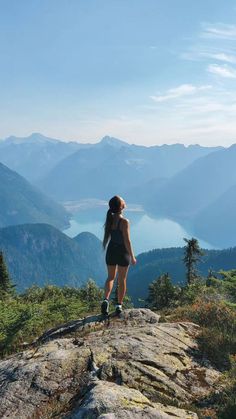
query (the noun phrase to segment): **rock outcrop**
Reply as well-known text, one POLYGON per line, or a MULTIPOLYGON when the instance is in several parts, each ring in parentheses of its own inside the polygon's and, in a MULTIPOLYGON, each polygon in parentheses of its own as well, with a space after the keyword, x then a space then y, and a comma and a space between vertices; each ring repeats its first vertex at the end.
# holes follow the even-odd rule
POLYGON ((94 316, 72 322, 47 332, 23 352, 16 354, 0 362, 0 418, 30 419, 55 417, 75 419, 156 418, 197 418, 196 414, 181 408, 207 396, 216 387, 220 373, 209 365, 203 365, 195 338, 199 327, 192 323, 159 323, 159 316, 147 309, 131 309, 125 311, 121 318, 111 317, 107 322, 100 316, 94 316))

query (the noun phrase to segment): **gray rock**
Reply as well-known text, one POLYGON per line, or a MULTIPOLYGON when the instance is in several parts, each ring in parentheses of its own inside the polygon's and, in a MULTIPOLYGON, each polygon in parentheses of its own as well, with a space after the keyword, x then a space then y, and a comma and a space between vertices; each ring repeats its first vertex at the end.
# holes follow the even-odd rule
POLYGON ((107 322, 100 316, 94 316, 72 322, 57 328, 52 329, 40 337, 31 347, 0 362, 0 418, 23 419, 58 417, 87 418, 166 418, 175 416, 179 418, 196 418, 195 414, 181 409, 181 407, 208 395, 216 386, 220 373, 210 366, 204 366, 198 361, 199 353, 195 337, 200 327, 192 323, 159 323, 159 316, 147 309, 131 309, 124 312, 121 318, 111 317, 107 322))
POLYGON ((95 418, 104 419, 131 419, 135 418, 156 419, 169 419, 173 417, 183 419, 191 418, 192 419, 197 418, 197 414, 174 407, 169 407, 162 405, 164 404, 150 402, 140 391, 132 389, 112 383, 101 381, 99 381, 92 387, 79 407, 71 414, 64 419, 91 419, 95 418))

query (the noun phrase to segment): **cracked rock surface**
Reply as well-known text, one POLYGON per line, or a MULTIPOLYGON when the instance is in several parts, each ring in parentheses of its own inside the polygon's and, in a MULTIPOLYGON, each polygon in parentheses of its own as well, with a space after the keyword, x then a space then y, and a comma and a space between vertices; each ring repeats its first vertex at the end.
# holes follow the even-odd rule
POLYGON ((93 316, 78 320, 48 331, 26 350, 0 362, 0 418, 34 419, 55 417, 75 419, 152 418, 197 418, 197 414, 181 409, 181 405, 186 405, 208 395, 216 387, 220 373, 210 366, 204 366, 199 362, 200 356, 195 338, 199 327, 192 323, 159 323, 159 316, 148 309, 126 309, 121 318, 113 317, 106 321, 100 316, 93 316))

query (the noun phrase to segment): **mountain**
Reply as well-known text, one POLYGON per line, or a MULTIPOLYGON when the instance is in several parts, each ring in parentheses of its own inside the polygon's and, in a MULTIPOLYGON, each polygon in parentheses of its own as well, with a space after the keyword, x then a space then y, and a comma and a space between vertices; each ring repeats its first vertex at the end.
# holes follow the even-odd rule
POLYGON ((105 256, 101 240, 100 240, 93 234, 89 232, 82 232, 72 239, 77 243, 81 250, 81 252, 88 263, 89 263, 92 270, 91 276, 94 280, 96 278, 97 283, 103 286, 105 282, 106 276, 106 268, 104 260, 105 256))
MULTIPOLYGON (((169 178, 201 156, 203 156, 219 148, 209 148, 198 146, 199 145, 186 147, 180 144, 148 147, 127 144, 122 141, 108 137, 104 137, 101 141, 86 149, 82 149, 77 151, 58 163, 42 180, 38 185, 47 193, 56 199, 63 200, 77 200, 83 198, 93 198, 106 199, 115 194, 126 195, 131 188, 135 188, 155 179, 169 178)), ((136 197, 137 204, 140 202, 141 196, 136 197)))
POLYGON ((163 186, 156 191, 152 191, 152 195, 146 203, 146 207, 153 210, 156 214, 170 217, 181 221, 190 220, 206 207, 219 198, 225 191, 236 183, 236 145, 233 145, 227 149, 221 149, 211 153, 195 161, 190 165, 167 181, 163 186))
MULTIPOLYGON (((64 285, 79 286, 90 278, 94 279, 100 286, 104 285, 107 274, 106 272, 105 257, 101 241, 91 233, 85 232, 81 233, 72 239, 54 227, 47 224, 24 224, 0 229, 0 248, 4 253, 11 276, 20 291, 34 284, 42 286, 48 282, 60 286, 64 285)), ((174 283, 185 283, 185 267, 183 263, 184 248, 175 248, 157 249, 137 255, 137 265, 130 267, 128 278, 128 293, 132 298, 135 305, 140 305, 139 298, 143 299, 147 297, 149 283, 156 279, 160 274, 168 272, 171 276, 174 283)), ((204 250, 205 254, 198 268, 202 275, 206 276, 209 269, 216 271, 223 269, 236 269, 236 247, 222 250, 204 250)))
POLYGON ((0 229, 0 245, 1 249, 4 253, 10 274, 19 291, 20 291, 34 284, 41 286, 47 283, 51 283, 59 286, 63 285, 78 286, 82 284, 90 278, 93 278, 98 284, 103 285, 106 277, 105 269, 104 256, 101 242, 93 235, 89 233, 84 233, 80 234, 73 240, 52 226, 47 224, 24 224, 0 229))
POLYGON ((11 144, 15 144, 15 145, 28 143, 29 144, 33 144, 37 143, 37 144, 53 143, 57 143, 62 142, 58 139, 56 139, 45 136, 40 133, 32 133, 30 136, 26 137, 9 136, 4 140, 2 140, 3 146, 6 147, 11 144))
POLYGON ((69 213, 61 206, 45 195, 21 176, 4 165, 0 163, 0 227, 17 224, 41 222, 49 223, 58 227, 62 228, 68 225, 69 217, 69 213))
POLYGON ((199 237, 208 241, 218 247, 234 246, 236 239, 236 184, 235 184, 217 198, 195 216, 193 222, 193 233, 199 237))
POLYGON ((138 185, 127 188, 125 192, 125 196, 127 196, 129 200, 129 202, 136 202, 138 197, 139 204, 146 205, 150 198, 150 194, 152 197, 153 191, 156 191, 165 185, 165 184, 168 180, 168 178, 163 178, 159 177, 161 178, 154 178, 146 182, 142 183, 138 185))
MULTIPOLYGON (((129 275, 127 283, 128 293, 132 298, 135 305, 142 305, 145 303, 139 302, 139 298, 143 300, 148 296, 148 285, 161 274, 168 272, 170 275, 174 283, 185 283, 185 267, 183 262, 184 248, 177 248, 155 249, 154 250, 140 254, 137 258, 137 265, 130 267, 129 275)), ((198 266, 198 272, 204 276, 207 276, 209 268, 214 271, 234 269, 236 268, 236 247, 222 250, 204 250, 205 254, 201 262, 198 266)))
POLYGON ((122 147, 129 147, 129 144, 126 142, 122 140, 112 137, 108 136, 104 136, 101 140, 96 146, 98 147, 102 147, 106 145, 110 145, 118 149, 122 147))
MULTIPOLYGON (((109 144, 104 144, 104 146, 94 146, 88 149, 82 149, 71 155, 59 163, 39 184, 42 190, 56 199, 61 200, 75 200, 81 198, 96 198, 100 197, 100 192, 98 186, 98 180, 100 177, 99 173, 94 174, 98 168, 102 167, 106 159, 111 160, 115 152, 116 148, 109 144)), ((111 172, 108 180, 110 183, 111 176, 111 172)))
POLYGON ((38 133, 34 133, 27 137, 18 137, 12 136, 0 141, 0 161, 11 169, 16 171, 30 181, 34 182, 39 179, 47 173, 57 164, 66 157, 80 148, 90 146, 73 142, 64 142, 59 140, 46 137, 38 133))

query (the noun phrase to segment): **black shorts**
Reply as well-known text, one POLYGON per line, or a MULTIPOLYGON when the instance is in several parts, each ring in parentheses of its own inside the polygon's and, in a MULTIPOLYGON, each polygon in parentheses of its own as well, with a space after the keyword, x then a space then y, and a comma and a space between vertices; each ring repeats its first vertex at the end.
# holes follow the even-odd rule
POLYGON ((111 241, 110 241, 107 248, 106 255, 106 264, 109 265, 129 266, 130 262, 130 256, 124 244, 118 244, 111 241))

